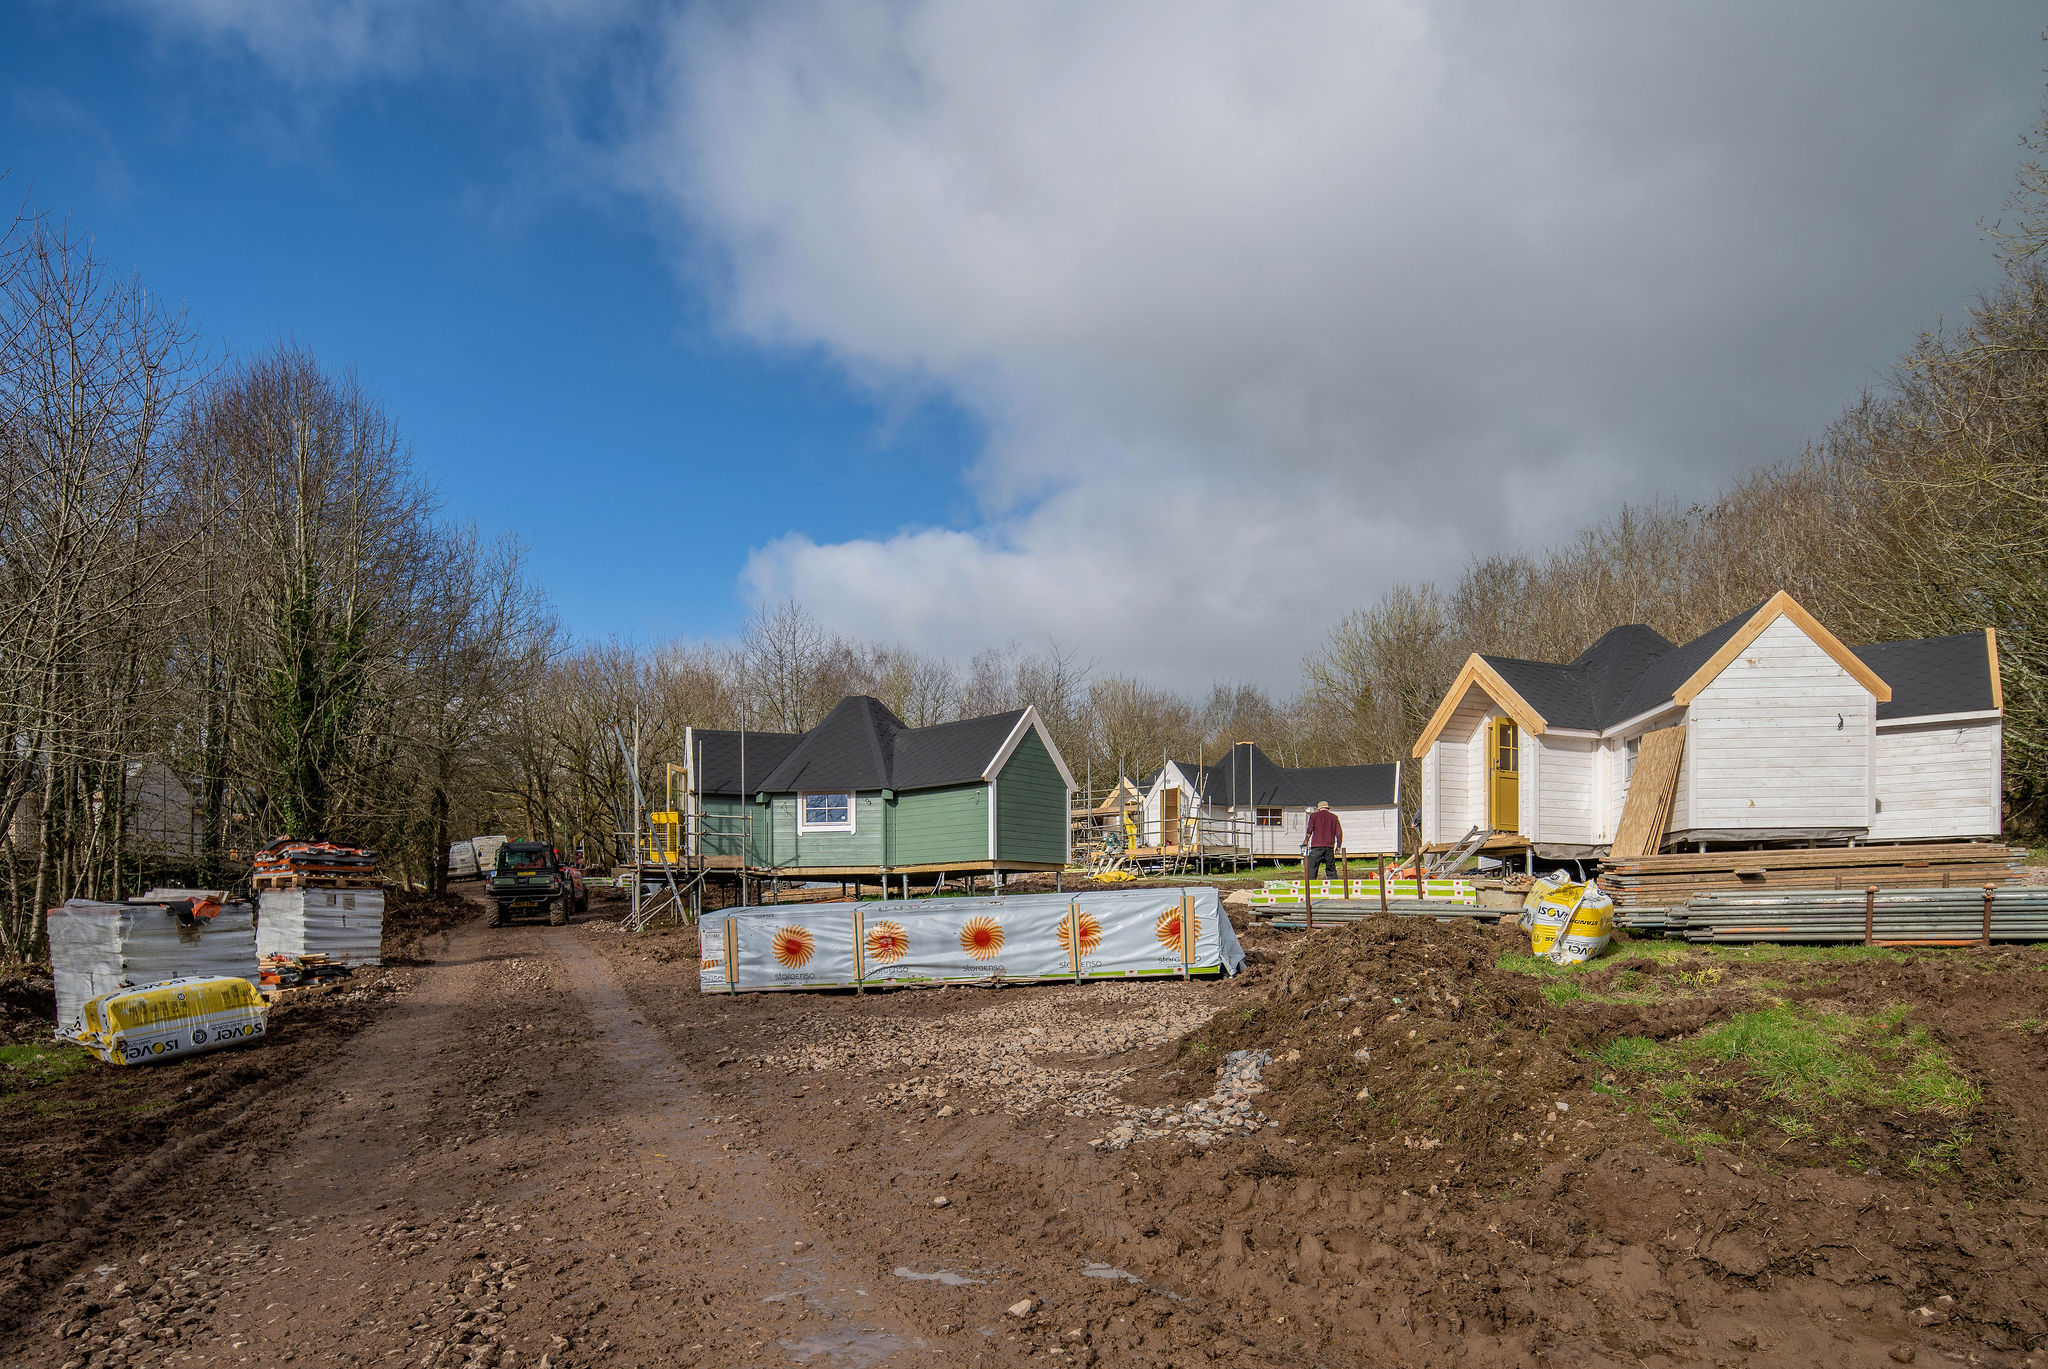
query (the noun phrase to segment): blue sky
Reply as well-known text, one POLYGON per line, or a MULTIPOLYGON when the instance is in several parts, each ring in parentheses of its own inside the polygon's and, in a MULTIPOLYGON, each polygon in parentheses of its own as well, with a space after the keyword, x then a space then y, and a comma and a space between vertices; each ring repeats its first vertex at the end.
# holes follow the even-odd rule
POLYGON ((102 254, 188 306, 223 351, 246 352, 295 336, 333 365, 352 365, 398 414, 452 515, 527 538, 535 569, 567 622, 584 635, 620 634, 646 641, 731 632, 747 610, 734 581, 752 548, 794 527, 840 536, 885 536, 907 521, 949 521, 966 511, 956 474, 977 439, 972 421, 937 395, 871 394, 813 349, 766 348, 724 337, 673 268, 677 250, 555 143, 559 130, 514 88, 466 73, 445 81, 378 79, 340 90, 300 88, 252 59, 143 28, 121 13, 30 5, 0 9, 0 56, 8 98, 0 112, 0 184, 96 235, 102 254))
POLYGON ((796 596, 834 628, 962 658, 985 646, 1059 640, 1098 664, 1188 688, 1245 678, 1283 688, 1332 622, 1397 580, 1453 574, 1474 553, 1542 545, 1627 500, 1693 499, 1743 467, 1791 456, 1926 328, 1997 277, 1978 222, 1997 213, 2043 92, 2038 6, 1863 3, 1525 6, 1481 0, 1127 0, 1123 3, 695 3, 654 0, 29 0, 0 9, 0 160, 7 190, 96 233, 103 254, 190 305, 211 335, 244 352, 289 335, 360 373, 400 416, 452 514, 527 537, 535 570, 573 631, 645 641, 731 633, 754 602, 796 596))

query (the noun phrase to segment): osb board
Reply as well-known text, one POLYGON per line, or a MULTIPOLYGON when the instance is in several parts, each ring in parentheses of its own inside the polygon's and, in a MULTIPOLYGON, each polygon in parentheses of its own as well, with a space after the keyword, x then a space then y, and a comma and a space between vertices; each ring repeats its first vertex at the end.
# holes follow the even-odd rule
POLYGON ((1609 860, 1636 859, 1655 851, 1666 829, 1684 752, 1685 725, 1681 724, 1643 734, 1618 831, 1611 849, 1609 860))

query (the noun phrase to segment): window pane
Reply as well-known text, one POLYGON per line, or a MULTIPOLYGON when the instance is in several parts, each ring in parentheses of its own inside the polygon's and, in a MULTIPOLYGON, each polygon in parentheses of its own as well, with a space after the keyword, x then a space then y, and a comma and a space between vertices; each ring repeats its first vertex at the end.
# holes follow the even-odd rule
POLYGON ((804 796, 804 819, 807 825, 820 825, 845 824, 849 821, 850 807, 850 794, 816 794, 804 796))

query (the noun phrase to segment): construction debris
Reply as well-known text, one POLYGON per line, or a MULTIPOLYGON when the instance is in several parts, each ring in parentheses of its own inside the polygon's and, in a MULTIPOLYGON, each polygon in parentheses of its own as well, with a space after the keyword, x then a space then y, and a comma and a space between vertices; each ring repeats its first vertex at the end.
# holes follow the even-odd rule
POLYGON ((2016 880, 2026 851, 1993 843, 1948 843, 1905 846, 1872 846, 1674 853, 1608 861, 1601 872, 1600 883, 1620 908, 1676 906, 1702 894, 1728 892, 1840 890, 1972 887, 2016 880))
POLYGON ((333 961, 321 954, 295 955, 280 953, 270 953, 260 956, 260 987, 265 993, 349 976, 350 966, 333 961))

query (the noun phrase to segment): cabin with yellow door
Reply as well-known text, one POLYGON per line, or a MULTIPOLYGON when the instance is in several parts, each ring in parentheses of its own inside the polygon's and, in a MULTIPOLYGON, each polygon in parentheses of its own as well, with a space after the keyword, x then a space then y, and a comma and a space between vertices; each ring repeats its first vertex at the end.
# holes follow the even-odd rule
POLYGON ((1948 840, 1999 836, 2002 829, 2002 693, 1993 631, 1848 648, 1785 592, 1682 645, 1639 623, 1612 629, 1569 664, 1470 656, 1413 749, 1420 766, 1420 826, 1425 848, 1450 848, 1476 828, 1496 834, 1488 847, 1562 859, 1604 856, 1614 841, 1646 738, 1663 765, 1676 758, 1667 820, 1655 839, 1660 847, 1798 842, 1948 840))

